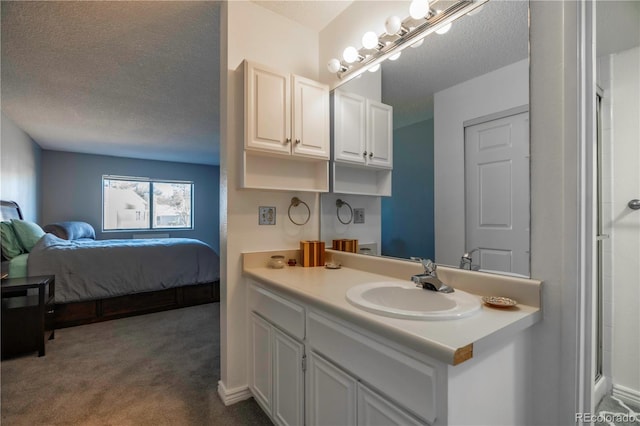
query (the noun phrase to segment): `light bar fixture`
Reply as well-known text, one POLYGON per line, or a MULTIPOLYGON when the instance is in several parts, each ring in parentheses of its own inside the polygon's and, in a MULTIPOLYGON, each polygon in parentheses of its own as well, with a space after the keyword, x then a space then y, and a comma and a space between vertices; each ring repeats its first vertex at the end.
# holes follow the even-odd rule
POLYGON ((400 56, 402 50, 409 46, 419 47, 426 36, 434 32, 444 34, 449 30, 455 20, 465 15, 475 15, 488 0, 461 0, 442 11, 432 9, 431 5, 435 4, 438 0, 413 0, 410 5, 409 15, 403 20, 396 16, 389 16, 384 24, 385 32, 379 35, 372 31, 366 32, 362 38, 362 48, 357 49, 351 45, 344 50, 341 60, 332 58, 327 65, 329 71, 336 74, 341 80, 346 81, 358 76, 368 69, 373 72, 378 69, 381 63, 386 60, 397 60, 400 56))

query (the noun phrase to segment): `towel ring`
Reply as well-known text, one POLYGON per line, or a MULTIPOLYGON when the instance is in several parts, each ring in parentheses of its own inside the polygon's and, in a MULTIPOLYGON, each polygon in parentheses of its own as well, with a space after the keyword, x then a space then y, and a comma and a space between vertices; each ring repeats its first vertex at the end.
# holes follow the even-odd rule
POLYGON ((337 198, 336 203, 337 208, 336 210, 336 214, 338 219, 342 224, 347 225, 351 223, 353 219, 353 210, 352 208, 347 202, 337 198), (343 221, 340 216, 340 210, 345 204, 348 208, 350 213, 349 220, 347 221, 343 221))
POLYGON ((291 200, 291 203, 288 210, 288 216, 290 221, 296 225, 301 226, 305 225, 309 220, 311 215, 309 206, 305 202, 301 200, 297 197, 293 197, 291 200), (301 223, 296 222, 291 216, 291 211, 292 207, 296 207, 300 205, 301 204, 302 204, 306 207, 307 211, 307 218, 301 223))

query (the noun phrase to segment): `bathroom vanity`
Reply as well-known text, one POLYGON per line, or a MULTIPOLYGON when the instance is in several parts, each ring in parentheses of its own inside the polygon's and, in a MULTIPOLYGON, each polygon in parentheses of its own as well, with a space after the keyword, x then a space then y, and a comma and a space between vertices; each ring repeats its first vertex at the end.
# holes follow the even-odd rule
MULTIPOLYGON (((422 272, 421 264, 400 260, 365 256, 328 250, 331 261, 343 265, 340 269, 292 267, 273 269, 267 267, 268 257, 276 252, 244 253, 243 266, 247 282, 250 389, 256 400, 276 424, 301 425, 360 425, 383 424, 387 425, 504 424, 522 424, 526 417, 526 384, 523 379, 527 364, 529 339, 526 329, 540 320, 540 281, 495 275, 443 267, 438 268, 440 278, 467 299, 491 295, 507 296, 520 302, 511 309, 492 308, 485 305, 455 319, 409 319, 365 310, 347 299, 349 289, 376 283, 405 285, 413 274, 422 272)), ((297 256, 297 250, 277 252, 288 258, 297 256)))

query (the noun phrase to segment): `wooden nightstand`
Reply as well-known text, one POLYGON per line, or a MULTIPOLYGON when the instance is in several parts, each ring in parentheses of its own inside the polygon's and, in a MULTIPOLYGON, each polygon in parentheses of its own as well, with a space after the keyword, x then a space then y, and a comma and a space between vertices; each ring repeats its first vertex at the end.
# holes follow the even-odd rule
POLYGON ((2 336, 1 340, 2 348, 2 358, 38 351, 39 356, 45 356, 45 340, 54 338, 54 325, 53 321, 55 286, 55 276, 36 276, 30 277, 3 279, 0 284, 2 297, 1 326, 2 336))

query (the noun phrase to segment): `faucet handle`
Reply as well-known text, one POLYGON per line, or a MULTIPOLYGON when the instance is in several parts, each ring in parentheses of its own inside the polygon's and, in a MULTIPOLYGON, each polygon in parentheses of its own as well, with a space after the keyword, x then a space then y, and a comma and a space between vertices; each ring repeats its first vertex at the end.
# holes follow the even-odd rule
POLYGON ((426 273, 430 274, 434 274, 436 272, 437 266, 431 259, 421 259, 421 262, 424 268, 426 273))
POLYGON ((431 259, 427 259, 418 257, 410 257, 410 260, 422 262, 421 263, 424 269, 426 274, 432 274, 436 272, 437 266, 431 259))

